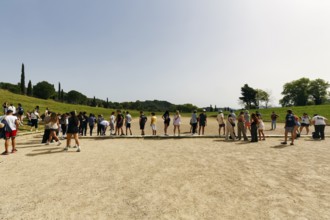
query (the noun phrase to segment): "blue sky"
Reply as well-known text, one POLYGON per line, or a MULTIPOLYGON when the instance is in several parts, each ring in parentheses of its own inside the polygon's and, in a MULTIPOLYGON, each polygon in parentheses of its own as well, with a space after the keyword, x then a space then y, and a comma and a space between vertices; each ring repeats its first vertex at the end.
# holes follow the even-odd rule
POLYGON ((31 80, 33 84, 45 80, 54 84, 56 89, 59 81, 65 91, 76 90, 88 96, 114 101, 159 100, 166 100, 176 104, 191 103, 200 107, 212 105, 238 107, 238 98, 241 94, 240 88, 246 83, 252 87, 265 90, 271 94, 273 105, 278 105, 283 86, 287 82, 304 77, 313 79, 320 78, 330 82, 330 66, 328 60, 330 56, 330 1, 324 0, 230 0, 174 0, 160 1, 154 0, 128 1, 96 0, 92 1, 82 0, 1 0, 0 5, 0 71, 1 81, 16 83, 20 80, 21 62, 25 63, 26 81, 31 80))

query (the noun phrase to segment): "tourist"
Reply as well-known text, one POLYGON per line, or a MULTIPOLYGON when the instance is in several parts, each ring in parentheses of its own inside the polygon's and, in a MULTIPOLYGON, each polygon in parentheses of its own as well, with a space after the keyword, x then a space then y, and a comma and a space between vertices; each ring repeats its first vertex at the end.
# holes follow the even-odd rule
POLYGON ((71 139, 73 136, 75 140, 75 144, 74 148, 77 148, 77 152, 79 152, 81 151, 80 147, 78 134, 79 132, 79 123, 80 123, 78 118, 76 115, 75 111, 71 111, 70 114, 68 126, 67 135, 67 143, 65 148, 64 149, 66 152, 70 146, 71 147, 71 139))
POLYGON ((258 142, 258 128, 259 120, 256 114, 252 112, 250 121, 251 127, 251 142, 258 142))
POLYGON ((217 117, 217 121, 219 125, 218 132, 220 137, 221 133, 222 127, 223 129, 223 135, 225 135, 225 122, 224 115, 222 110, 219 110, 217 117))
POLYGON ((246 133, 245 124, 244 111, 241 111, 237 119, 237 126, 238 140, 241 140, 243 134, 244 141, 248 141, 248 139, 246 133))
POLYGON ((49 144, 52 140, 53 139, 58 143, 57 146, 61 145, 61 143, 58 138, 56 134, 60 127, 59 126, 59 121, 57 116, 56 113, 52 112, 49 117, 50 117, 50 119, 48 125, 50 131, 49 133, 49 137, 47 141, 46 145, 50 145, 49 144))
POLYGON ((139 124, 141 132, 142 137, 144 134, 145 136, 145 130, 144 132, 145 128, 145 125, 147 121, 147 117, 144 115, 143 111, 140 111, 139 124))
POLYGON ((8 106, 8 110, 12 110, 13 113, 11 114, 16 115, 16 108, 12 103, 8 106))
POLYGON ((124 116, 121 112, 121 110, 117 110, 116 123, 116 129, 115 133, 118 135, 121 134, 119 135, 124 135, 123 127, 124 121, 124 116))
POLYGON ((31 127, 30 131, 34 130, 33 129, 34 126, 36 133, 38 130, 38 125, 39 113, 37 107, 35 110, 30 113, 31 123, 31 127))
POLYGON ((157 121, 157 117, 156 117, 154 112, 152 112, 151 115, 151 121, 150 125, 152 130, 152 135, 156 135, 157 129, 156 125, 157 121))
POLYGON ((264 129, 265 131, 265 125, 263 121, 261 116, 259 116, 258 119, 259 123, 258 124, 258 129, 259 141, 264 140, 265 140, 264 129))
POLYGON ((277 119, 279 116, 273 111, 272 110, 271 119, 271 130, 275 130, 276 129, 276 125, 277 119))
POLYGON ((201 112, 198 119, 199 123, 199 136, 201 133, 202 130, 202 135, 204 135, 205 127, 207 124, 207 118, 206 111, 204 108, 202 114, 201 112))
POLYGON ((110 135, 114 135, 114 133, 113 133, 115 130, 115 121, 116 117, 115 116, 115 112, 112 112, 110 118, 110 135))
POLYGON ((319 139, 323 140, 325 139, 325 135, 324 134, 327 118, 324 117, 317 114, 316 113, 312 119, 312 124, 314 125, 315 131, 314 135, 312 136, 315 136, 314 139, 319 139))
POLYGON ((41 144, 42 143, 47 143, 48 140, 50 136, 50 122, 51 118, 50 116, 51 112, 48 112, 47 115, 44 116, 42 120, 43 120, 44 124, 44 132, 42 140, 41 144))
POLYGON ((306 135, 310 134, 309 133, 309 127, 311 122, 311 118, 309 117, 307 113, 303 113, 303 117, 302 115, 301 119, 300 134, 305 127, 306 131, 306 135))
POLYGON ((197 112, 198 111, 194 110, 191 116, 190 122, 192 129, 191 128, 192 132, 193 135, 197 133, 197 127, 198 123, 197 112))
POLYGON ((18 103, 17 114, 19 120, 19 124, 22 126, 23 126, 23 120, 24 110, 21 104, 22 103, 18 103))
POLYGON ((68 121, 68 114, 66 113, 67 114, 62 114, 60 118, 60 123, 62 135, 61 139, 63 140, 65 136, 67 131, 68 121))
POLYGON ((86 114, 88 113, 84 112, 83 112, 81 116, 81 135, 83 136, 87 136, 87 132, 88 120, 88 116, 86 114))
POLYGON ((100 124, 104 119, 102 115, 98 115, 97 122, 97 136, 101 135, 101 124, 100 124))
POLYGON ((251 133, 251 125, 250 121, 251 121, 250 115, 248 110, 245 110, 244 114, 245 126, 245 130, 246 134, 248 129, 251 133))
POLYGON ((162 117, 162 118, 164 121, 164 135, 167 136, 168 134, 167 135, 167 130, 170 124, 170 115, 168 110, 166 110, 162 117))
POLYGON ((127 110, 125 118, 125 124, 126 130, 125 134, 127 135, 127 131, 129 130, 131 136, 132 134, 131 127, 132 117, 127 110))
POLYGON ((229 140, 229 136, 232 141, 235 141, 234 126, 233 127, 234 121, 232 120, 234 120, 232 115, 230 114, 228 114, 226 122, 226 127, 225 125, 226 129, 225 140, 227 141, 229 140))
POLYGON ((100 122, 101 130, 101 135, 104 136, 106 135, 106 131, 110 123, 106 120, 104 118, 104 120, 100 122))
POLYGON ((6 115, 8 108, 8 103, 6 102, 4 102, 2 106, 3 108, 3 114, 6 115))
POLYGON ((95 127, 96 119, 94 115, 95 114, 90 113, 89 117, 88 118, 88 123, 90 131, 90 136, 92 136, 94 127, 95 127))
POLYGON ((295 117, 294 116, 292 110, 287 110, 287 114, 285 118, 285 133, 284 142, 281 142, 281 144, 287 144, 288 137, 288 133, 291 133, 291 141, 290 145, 294 145, 295 134, 294 133, 294 128, 296 125, 295 117))
POLYGON ((1 154, 4 155, 8 155, 9 153, 8 149, 10 140, 11 140, 12 148, 11 154, 17 152, 16 145, 16 138, 15 140, 18 130, 19 124, 18 119, 17 117, 13 115, 13 110, 9 109, 8 109, 5 117, 4 118, 5 122, 6 121, 5 138, 5 151, 1 154))
POLYGON ((174 134, 175 137, 176 133, 176 129, 178 129, 178 136, 180 136, 180 128, 181 120, 181 116, 178 110, 177 110, 175 115, 173 119, 174 131, 173 130, 174 134))

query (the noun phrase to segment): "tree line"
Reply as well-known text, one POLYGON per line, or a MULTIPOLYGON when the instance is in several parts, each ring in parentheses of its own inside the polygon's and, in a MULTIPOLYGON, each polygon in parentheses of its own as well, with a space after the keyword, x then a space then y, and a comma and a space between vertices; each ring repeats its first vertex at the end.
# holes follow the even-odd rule
MULTIPOLYGON (((191 112, 199 108, 192 104, 175 105, 166 101, 153 100, 129 102, 111 102, 108 98, 105 100, 94 98, 89 98, 85 95, 77 91, 73 90, 66 92, 61 88, 60 81, 56 92, 54 85, 46 81, 39 82, 33 86, 30 79, 26 88, 25 85, 25 69, 24 64, 22 64, 21 73, 21 80, 17 85, 9 83, 0 82, 0 88, 8 90, 14 93, 30 96, 43 99, 50 99, 71 104, 87 105, 95 107, 101 107, 115 109, 126 109, 152 111, 163 111, 167 110, 172 111, 179 110, 182 112, 191 112)), ((292 106, 319 105, 329 102, 330 93, 328 91, 330 84, 322 79, 311 80, 306 77, 286 83, 283 87, 282 93, 283 97, 279 102, 283 107, 292 106)), ((270 94, 264 90, 250 87, 247 83, 241 89, 241 97, 239 97, 239 102, 247 109, 256 109, 262 107, 260 106, 267 108, 270 101, 270 94)), ((216 105, 214 109, 211 104, 207 109, 209 111, 216 111, 217 109, 216 105)))

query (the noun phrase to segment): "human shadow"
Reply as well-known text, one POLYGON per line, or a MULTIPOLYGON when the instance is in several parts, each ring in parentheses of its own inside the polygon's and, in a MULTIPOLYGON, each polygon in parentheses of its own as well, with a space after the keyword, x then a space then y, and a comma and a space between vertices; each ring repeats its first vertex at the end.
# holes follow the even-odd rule
POLYGON ((44 151, 36 153, 29 153, 25 155, 27 156, 31 156, 29 157, 37 156, 46 155, 60 153, 76 153, 76 151, 66 151, 62 148, 54 148, 57 150, 53 150, 53 148, 49 149, 44 149, 44 151))
POLYGON ((32 140, 31 141, 23 142, 19 142, 15 144, 17 145, 22 145, 37 144, 41 144, 41 140, 32 140))
POLYGON ((291 145, 283 144, 279 144, 281 145, 276 145, 269 148, 279 149, 282 149, 290 146, 291 145))

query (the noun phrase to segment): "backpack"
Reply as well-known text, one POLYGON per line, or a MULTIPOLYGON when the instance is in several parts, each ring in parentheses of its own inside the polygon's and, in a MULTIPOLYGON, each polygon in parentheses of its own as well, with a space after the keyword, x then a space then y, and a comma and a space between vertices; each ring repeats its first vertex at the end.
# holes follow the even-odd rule
POLYGON ((312 138, 315 139, 320 139, 320 135, 318 133, 314 132, 312 134, 312 138))
POLYGON ((4 117, 1 122, 4 126, 1 128, 0 129, 0 138, 5 138, 5 133, 8 132, 12 132, 12 131, 8 123, 5 119, 4 117))

